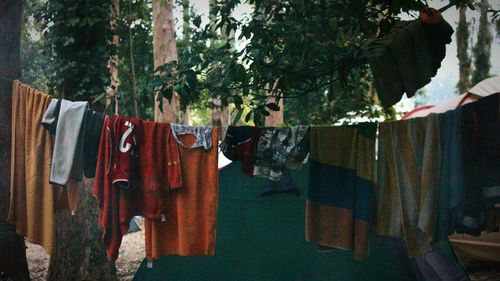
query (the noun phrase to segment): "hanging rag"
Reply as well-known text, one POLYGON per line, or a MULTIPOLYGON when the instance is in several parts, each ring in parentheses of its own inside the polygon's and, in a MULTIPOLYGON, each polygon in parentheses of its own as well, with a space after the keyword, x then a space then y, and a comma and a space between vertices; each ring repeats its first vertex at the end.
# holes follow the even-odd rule
POLYGON ((258 143, 254 170, 253 174, 259 176, 264 176, 274 181, 279 181, 283 174, 283 172, 286 168, 293 169, 297 169, 301 167, 309 152, 309 127, 300 125, 292 127, 270 127, 262 128, 258 143))
POLYGON ((88 109, 88 102, 72 102, 64 99, 60 100, 53 99, 49 105, 42 120, 42 125, 46 126, 50 131, 55 133, 54 140, 54 144, 51 167, 50 183, 66 186, 70 178, 77 181, 81 181, 83 177, 84 165, 84 142, 86 125, 85 120, 86 113, 88 109))
POLYGON ((309 178, 308 191, 306 205, 306 240, 316 243, 322 251, 329 249, 353 249, 355 259, 365 259, 369 253, 369 244, 368 244, 372 204, 372 192, 374 185, 375 141, 377 123, 363 123, 355 126, 317 127, 311 127, 311 148, 309 178))
MULTIPOLYGON (((179 149, 183 185, 181 189, 172 191, 167 203, 166 220, 157 220, 145 219, 145 232, 146 258, 151 261, 166 255, 178 255, 182 256, 197 255, 214 255, 218 199, 218 146, 212 146, 209 150, 205 150, 203 146, 196 148, 191 148, 199 138, 191 133, 176 137, 182 144, 179 149)), ((218 130, 211 130, 211 143, 217 143, 218 137, 218 130)))
POLYGON ((29 242, 43 246, 47 253, 51 254, 54 247, 54 231, 55 227, 54 216, 54 202, 57 190, 49 181, 51 168, 53 136, 41 126, 43 115, 52 99, 49 95, 40 92, 16 80, 13 84, 12 97, 12 129, 10 199, 8 222, 15 225, 17 234, 26 237, 29 242))
POLYGON ((85 123, 86 125, 85 133, 84 150, 84 176, 87 178, 94 178, 96 168, 100 137, 104 121, 104 114, 97 112, 93 110, 89 109, 86 114, 86 119, 85 123))
POLYGON ((248 126, 228 126, 224 139, 221 145, 221 151, 227 158, 233 161, 241 161, 241 168, 244 173, 252 178, 255 162, 257 146, 260 135, 260 128, 248 126))
POLYGON ((385 122, 380 124, 379 135, 377 186, 377 234, 382 235, 404 237, 408 246, 408 252, 410 256, 420 256, 432 249, 431 245, 433 241, 438 207, 441 155, 440 130, 439 116, 434 113, 426 117, 394 122, 385 122))
POLYGON ((186 146, 179 140, 180 136, 187 135, 192 135, 196 137, 195 142, 188 148, 197 148, 202 147, 208 151, 212 146, 212 141, 211 136, 212 126, 193 126, 178 124, 171 124, 171 128, 173 133, 173 136, 179 145, 186 146))
POLYGON ((465 190, 465 202, 463 219, 456 232, 478 235, 485 229, 487 223, 486 220, 488 217, 488 229, 498 229, 500 225, 495 225, 495 205, 500 204, 500 130, 500 104, 499 102, 500 92, 480 99, 476 102, 467 104, 462 107, 463 113, 461 121, 462 127, 463 155, 463 170, 465 190))
POLYGON ((389 108, 400 100, 405 92, 408 97, 413 96, 417 90, 421 88, 430 82, 431 78, 435 76, 445 55, 446 44, 450 44, 453 31, 451 26, 443 19, 436 23, 426 23, 418 19, 413 21, 403 21, 397 22, 387 35, 371 40, 364 49, 364 53, 371 68, 377 93, 381 101, 384 108, 389 108))
POLYGON ((172 189, 181 187, 180 163, 177 144, 172 137, 170 124, 142 121, 138 119, 114 116, 105 118, 105 124, 102 129, 93 194, 98 200, 100 225, 103 230, 103 239, 109 260, 114 261, 118 257, 119 249, 123 235, 128 232, 130 219, 138 214, 150 219, 163 219, 167 210, 168 199, 172 189))

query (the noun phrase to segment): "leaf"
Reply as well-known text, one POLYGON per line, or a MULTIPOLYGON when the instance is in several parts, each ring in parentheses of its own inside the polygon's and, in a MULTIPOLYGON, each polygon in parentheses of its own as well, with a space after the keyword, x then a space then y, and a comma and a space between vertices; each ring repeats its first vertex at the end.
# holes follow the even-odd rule
POLYGON ((239 96, 237 95, 232 97, 235 104, 236 105, 242 105, 243 103, 243 99, 239 96))
POLYGON ((239 120, 240 120, 243 113, 243 110, 238 110, 238 111, 235 117, 232 122, 233 125, 236 125, 239 120))
POLYGON ((245 121, 247 124, 250 120, 253 114, 253 111, 252 110, 248 112, 245 117, 245 121))
POLYGON ((197 16, 193 19, 193 24, 198 28, 200 27, 201 23, 201 16, 199 15, 197 16))

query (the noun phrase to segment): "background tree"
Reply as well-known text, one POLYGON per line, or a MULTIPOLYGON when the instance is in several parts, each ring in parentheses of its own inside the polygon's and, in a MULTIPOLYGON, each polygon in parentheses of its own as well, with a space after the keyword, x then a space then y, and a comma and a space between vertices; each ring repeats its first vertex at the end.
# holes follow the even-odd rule
POLYGON ((471 85, 470 79, 471 71, 471 60, 469 54, 469 47, 468 43, 470 34, 469 29, 469 24, 466 19, 466 15, 467 5, 464 3, 460 5, 459 12, 459 21, 458 26, 456 31, 457 49, 457 56, 459 63, 459 80, 456 86, 458 95, 464 93, 470 89, 471 85))
MULTIPOLYGON (((111 17, 110 8, 112 3, 110 0, 97 2, 81 1, 51 0, 44 3, 43 18, 45 26, 46 49, 51 59, 51 70, 48 83, 50 94, 72 100, 83 100, 90 101, 92 107, 96 109, 104 109, 108 86, 110 85, 110 75, 108 67, 108 63, 114 53, 114 47, 112 43, 111 17)), ((51 256, 48 275, 48 280, 115 280, 114 265, 108 261, 102 241, 101 229, 98 223, 98 209, 96 200, 91 194, 92 181, 84 180, 85 185, 81 189, 77 210, 73 216, 66 210, 57 210, 56 215, 56 242, 54 252, 51 256)))
POLYGON ((490 7, 488 1, 489 0, 481 0, 479 7, 480 16, 479 21, 478 34, 477 41, 473 49, 474 63, 474 69, 471 81, 473 85, 489 77, 489 71, 491 67, 490 56, 491 58, 491 50, 492 36, 490 28, 490 23, 488 20, 488 11, 490 7))

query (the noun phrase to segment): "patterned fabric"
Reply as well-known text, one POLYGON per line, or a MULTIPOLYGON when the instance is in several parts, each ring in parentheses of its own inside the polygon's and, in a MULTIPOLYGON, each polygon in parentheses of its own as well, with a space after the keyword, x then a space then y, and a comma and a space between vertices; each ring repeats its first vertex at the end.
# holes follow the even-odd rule
POLYGON ((212 126, 193 126, 177 124, 171 124, 171 128, 173 133, 173 137, 174 137, 178 144, 185 147, 185 145, 179 140, 179 136, 190 134, 195 136, 196 140, 191 147, 186 148, 198 148, 202 147, 208 151, 212 146, 212 141, 211 137, 212 133, 212 126))
POLYGON ((260 135, 260 128, 248 126, 228 126, 224 139, 221 145, 221 151, 227 158, 233 161, 241 161, 241 167, 243 172, 249 176, 253 176, 253 173, 256 155, 257 147, 260 135))
POLYGON ((283 170, 287 168, 293 169, 297 169, 301 167, 309 152, 309 126, 295 126, 290 128, 288 127, 278 128, 272 127, 262 128, 257 148, 256 161, 254 171, 254 175, 265 176, 274 181, 279 181, 283 173, 283 170))
POLYGON ((317 243, 321 251, 334 249, 353 249, 355 258, 360 259, 367 258, 369 251, 368 243, 371 214, 372 191, 374 186, 375 139, 377 124, 371 123, 365 123, 354 126, 324 127, 311 127, 311 147, 309 181, 306 205, 306 240, 317 243))
POLYGON ((378 158, 377 197, 377 231, 379 235, 398 236, 404 236, 408 246, 409 256, 420 256, 431 250, 431 242, 433 241, 436 222, 440 180, 441 147, 440 136, 440 124, 438 115, 432 114, 426 117, 394 122, 385 122, 380 124, 378 158))

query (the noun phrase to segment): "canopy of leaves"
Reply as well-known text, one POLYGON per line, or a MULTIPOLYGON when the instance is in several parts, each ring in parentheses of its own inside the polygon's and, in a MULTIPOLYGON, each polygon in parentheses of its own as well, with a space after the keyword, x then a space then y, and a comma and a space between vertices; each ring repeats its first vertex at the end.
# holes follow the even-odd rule
MULTIPOLYGON (((174 62, 161 67, 151 85, 153 89, 169 99, 173 91, 180 93, 183 104, 191 104, 206 92, 210 96, 220 96, 224 105, 233 102, 239 111, 246 107, 251 108, 246 119, 253 118, 259 123, 263 116, 268 114, 267 110, 278 110, 277 101, 283 98, 287 98, 287 107, 292 98, 302 97, 307 100, 310 108, 324 107, 317 113, 330 115, 332 121, 344 116, 346 112, 357 111, 369 112, 368 108, 373 101, 369 94, 370 77, 360 51, 361 46, 368 40, 389 29, 396 16, 402 12, 419 11, 424 5, 423 1, 413 0, 385 1, 300 0, 290 1, 277 0, 273 1, 253 0, 246 1, 254 6, 254 10, 247 20, 240 21, 231 16, 233 10, 241 0, 229 0, 217 4, 214 10, 216 21, 216 30, 229 33, 237 30, 241 31, 239 39, 248 42, 241 50, 233 49, 230 44, 221 42, 208 53, 207 40, 213 32, 212 26, 201 27, 198 19, 194 17, 193 37, 189 46, 180 57, 178 62, 174 62)), ((297 114, 297 121, 308 122, 316 120, 324 122, 324 118, 300 118, 297 114)))

